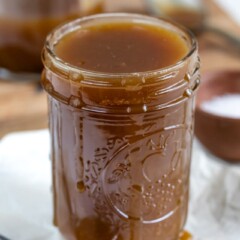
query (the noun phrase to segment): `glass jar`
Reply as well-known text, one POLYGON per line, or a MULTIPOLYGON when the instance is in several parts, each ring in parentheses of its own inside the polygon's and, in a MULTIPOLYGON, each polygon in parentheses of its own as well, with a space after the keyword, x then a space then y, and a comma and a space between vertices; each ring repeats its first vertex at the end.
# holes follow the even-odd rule
POLYGON ((23 79, 23 80, 35 78, 40 79, 39 75, 43 68, 40 55, 47 34, 56 26, 61 23, 80 16, 96 12, 101 11, 101 1, 99 0, 91 1, 91 5, 87 0, 17 0, 0 0, 0 69, 0 78, 13 80, 18 79, 23 79))
POLYGON ((196 40, 189 32, 169 22, 145 16, 132 14, 103 14, 80 19, 56 29, 53 33, 48 36, 43 53, 43 60, 45 67, 42 77, 42 85, 48 93, 50 130, 52 141, 52 158, 54 209, 54 222, 67 239, 120 240, 177 240, 186 220, 188 203, 189 177, 193 131, 194 96, 199 82, 199 63, 196 40), (54 50, 54 44, 62 40, 65 35, 75 29, 84 29, 84 26, 93 26, 102 22, 112 21, 140 22, 169 29, 178 33, 186 43, 189 50, 187 55, 174 65, 164 68, 151 71, 134 73, 104 73, 91 71, 73 66, 59 59, 54 50))

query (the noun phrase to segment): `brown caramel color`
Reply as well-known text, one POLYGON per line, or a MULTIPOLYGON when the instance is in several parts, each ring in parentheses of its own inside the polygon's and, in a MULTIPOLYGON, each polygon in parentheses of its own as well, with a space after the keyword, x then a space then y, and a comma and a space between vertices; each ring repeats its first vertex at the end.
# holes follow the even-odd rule
POLYGON ((196 59, 190 59, 191 64, 188 71, 188 64, 182 65, 176 71, 164 72, 159 75, 152 75, 147 79, 131 74, 124 78, 116 78, 116 73, 128 73, 148 71, 173 65, 183 58, 189 50, 187 45, 177 33, 155 25, 151 26, 138 23, 119 23, 104 24, 88 27, 84 27, 69 34, 60 39, 54 50, 57 56, 70 64, 88 71, 93 70, 99 73, 95 76, 68 71, 64 74, 53 64, 48 65, 43 76, 43 87, 49 92, 50 124, 52 143, 54 210, 54 222, 68 240, 177 240, 186 220, 188 201, 188 186, 192 136, 193 98, 189 98, 185 93, 186 88, 191 81, 196 59), (100 72, 115 73, 115 78, 107 74, 100 78, 100 72), (93 77, 95 82, 89 85, 93 77))
POLYGON ((141 72, 163 68, 174 64, 185 56, 188 50, 188 49, 182 38, 174 32, 165 29, 152 26, 146 26, 142 24, 137 25, 128 23, 112 23, 110 24, 103 24, 87 28, 81 31, 76 31, 64 37, 60 43, 56 46, 56 54, 62 59, 68 63, 85 69, 102 72, 115 73, 122 73, 141 72))
POLYGON ((192 240, 193 239, 191 234, 189 233, 190 232, 184 231, 180 234, 179 239, 180 240, 192 240))
MULTIPOLYGON (((67 1, 53 1, 51 2, 47 0, 45 1, 33 1, 33 2, 29 9, 27 4, 25 9, 15 9, 16 13, 12 13, 8 16, 0 16, 0 66, 14 72, 32 72, 41 73, 43 66, 41 60, 41 51, 44 45, 45 38, 50 31, 58 25, 81 16, 98 13, 103 11, 101 2, 92 6, 92 8, 86 9, 80 9, 77 3, 77 0, 67 1), (69 9, 74 2, 76 4, 74 11, 69 12, 69 9), (18 14, 22 14, 23 16, 17 17, 18 14), (23 15, 23 11, 27 11, 25 15, 23 15), (54 5, 59 4, 57 7, 54 5)), ((10 7, 9 7, 12 11, 14 10, 10 7)), ((24 1, 22 1, 21 7, 24 1)))
POLYGON ((77 15, 73 15, 62 18, 46 18, 23 20, 15 19, 0 19, 0 31, 1 35, 0 42, 0 66, 9 70, 17 72, 41 72, 43 66, 42 66, 40 54, 44 44, 45 39, 47 35, 52 29, 58 25, 63 22, 77 17, 77 15))

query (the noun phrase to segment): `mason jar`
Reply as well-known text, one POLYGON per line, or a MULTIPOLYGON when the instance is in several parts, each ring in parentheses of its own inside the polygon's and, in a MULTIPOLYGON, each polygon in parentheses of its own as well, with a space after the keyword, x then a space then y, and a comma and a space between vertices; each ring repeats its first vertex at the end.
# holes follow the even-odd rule
POLYGON ((42 70, 43 66, 41 62, 41 51, 43 47, 46 36, 51 30, 59 24, 78 17, 96 12, 101 11, 102 1, 98 0, 91 1, 85 0, 17 0, 0 0, 0 32, 1 36, 0 41, 0 79, 17 80, 27 80, 40 79, 40 73, 42 70))
POLYGON ((108 240, 177 240, 180 232, 183 230, 187 215, 189 187, 189 176, 193 133, 194 113, 194 96, 199 83, 199 63, 197 45, 196 41, 192 34, 183 28, 164 20, 136 14, 113 13, 96 15, 76 20, 56 29, 48 36, 43 53, 43 61, 45 68, 42 75, 42 85, 48 94, 49 116, 52 150, 53 196, 54 210, 54 223, 68 240, 79 240, 86 239, 97 240, 101 239, 108 240), (95 26, 104 22, 126 22, 134 24, 141 23, 168 29, 177 33, 186 44, 188 49, 186 56, 176 63, 167 67, 149 71, 129 73, 110 73, 93 71, 75 66, 63 61, 57 54, 55 50, 56 44, 66 40, 65 36, 76 29, 84 31, 84 27, 95 26))

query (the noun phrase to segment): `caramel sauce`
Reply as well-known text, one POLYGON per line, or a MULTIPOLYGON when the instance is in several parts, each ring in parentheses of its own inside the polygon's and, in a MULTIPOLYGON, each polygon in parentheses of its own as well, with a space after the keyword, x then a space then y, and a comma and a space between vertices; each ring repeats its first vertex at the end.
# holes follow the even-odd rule
POLYGON ((76 31, 69 34, 61 40, 56 47, 56 54, 67 63, 86 69, 100 72, 115 73, 120 73, 143 72, 163 68, 168 66, 174 64, 185 56, 188 50, 187 46, 177 33, 153 26, 147 26, 142 24, 120 23, 104 24, 85 28, 80 31, 76 31))
POLYGON ((0 42, 0 66, 15 72, 41 72, 43 67, 41 61, 40 54, 44 44, 45 39, 48 33, 55 27, 61 23, 75 18, 79 15, 74 14, 66 17, 54 18, 28 19, 30 20, 6 19, 0 19, 0 31, 1 35, 0 42))
POLYGON ((180 240, 193 240, 192 236, 189 232, 185 231, 184 231, 180 234, 179 239, 180 240))
POLYGON ((76 5, 76 10, 72 14, 67 12, 71 3, 61 6, 66 8, 66 13, 60 6, 56 10, 56 14, 51 7, 54 7, 54 3, 50 3, 44 0, 38 10, 36 6, 37 13, 44 15, 42 17, 34 16, 34 14, 26 12, 26 17, 22 17, 20 18, 13 16, 0 17, 0 32, 1 36, 0 41, 0 67, 2 67, 15 72, 41 72, 43 68, 40 55, 47 35, 50 31, 58 25, 71 20, 78 18, 78 17, 102 12, 103 11, 101 1, 98 4, 92 5, 86 9, 78 9, 78 5, 76 5), (61 12, 61 14, 57 14, 57 10, 61 12), (51 18, 51 11, 53 16, 51 18))
MULTIPOLYGON (((52 148, 54 203, 54 222, 68 240, 176 240, 186 220, 188 201, 188 188, 189 164, 191 153, 192 123, 192 116, 193 102, 189 99, 178 104, 155 111, 151 110, 152 105, 168 103, 179 97, 185 98, 184 92, 187 84, 189 84, 191 76, 186 77, 186 66, 168 76, 167 81, 161 80, 154 85, 148 86, 144 79, 134 76, 122 80, 110 78, 100 79, 116 85, 112 88, 105 85, 84 84, 85 75, 76 76, 70 72, 65 75, 60 75, 60 69, 54 68, 46 68, 42 81, 44 88, 49 92, 50 122, 50 127, 52 139, 52 148), (180 82, 184 84, 170 92, 171 85, 176 85, 180 82)), ((59 41, 54 50, 57 56, 67 63, 86 70, 91 71, 110 73, 128 73, 148 71, 174 65, 185 56, 189 49, 187 45, 178 34, 165 28, 137 23, 119 23, 99 24, 95 26, 82 28, 66 35, 59 41)), ((181 240, 187 240, 188 234, 181 234, 181 240)), ((146 81, 156 81, 157 76, 153 76, 151 80, 146 81)))

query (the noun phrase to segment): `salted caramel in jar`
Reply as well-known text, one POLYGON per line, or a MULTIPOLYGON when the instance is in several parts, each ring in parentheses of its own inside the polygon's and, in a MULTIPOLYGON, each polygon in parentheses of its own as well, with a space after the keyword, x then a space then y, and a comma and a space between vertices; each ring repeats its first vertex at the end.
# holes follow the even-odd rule
POLYGON ((43 53, 43 60, 45 67, 42 80, 42 85, 48 93, 50 129, 52 142, 52 160, 53 182, 54 223, 68 240, 177 240, 186 220, 188 203, 189 176, 193 130, 194 94, 199 82, 199 64, 196 41, 190 33, 169 22, 141 15, 116 13, 97 15, 76 20, 57 29, 49 35, 43 53))
POLYGON ((6 70, 4 71, 0 71, 0 77, 4 78, 8 77, 8 74, 3 75, 7 71, 15 73, 40 73, 43 67, 41 61, 41 51, 43 47, 46 36, 53 28, 62 23, 78 17, 96 12, 101 11, 101 0, 92 0, 90 5, 89 0, 10 0, 0 0, 0 70, 6 70))

